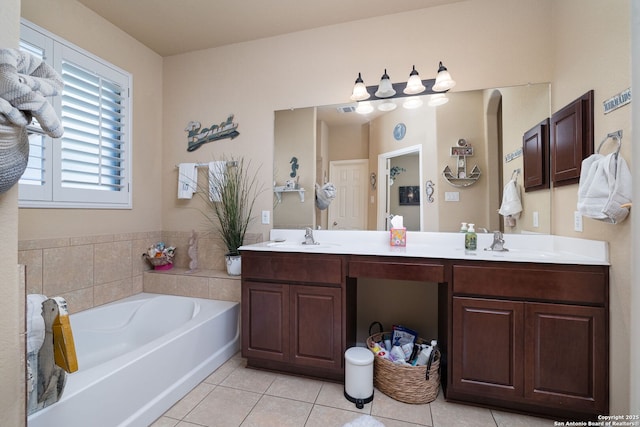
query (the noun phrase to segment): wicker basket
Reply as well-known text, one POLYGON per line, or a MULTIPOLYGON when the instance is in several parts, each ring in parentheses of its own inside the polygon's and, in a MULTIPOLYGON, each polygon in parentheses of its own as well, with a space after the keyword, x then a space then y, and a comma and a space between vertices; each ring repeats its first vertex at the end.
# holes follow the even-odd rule
MULTIPOLYGON (((439 392, 440 378, 439 368, 441 355, 436 347, 433 360, 430 366, 406 366, 396 364, 387 359, 375 356, 374 361, 374 385, 377 389, 393 399, 406 403, 417 404, 429 403, 435 400, 439 392)), ((383 336, 391 336, 391 332, 381 332, 371 335, 367 340, 367 345, 371 350, 375 343, 382 341, 383 336)), ((416 341, 417 344, 428 343, 419 337, 416 341)))
POLYGON ((158 267, 173 263, 173 256, 163 255, 159 257, 151 257, 147 254, 146 253, 142 255, 153 267, 158 267))

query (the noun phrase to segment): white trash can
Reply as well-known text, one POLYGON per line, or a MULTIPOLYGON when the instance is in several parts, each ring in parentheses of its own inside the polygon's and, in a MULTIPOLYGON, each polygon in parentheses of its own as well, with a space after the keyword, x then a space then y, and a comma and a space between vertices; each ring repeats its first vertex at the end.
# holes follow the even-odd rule
POLYGON ((373 372, 374 354, 368 349, 364 347, 353 347, 346 350, 345 355, 345 378, 344 395, 346 399, 355 404, 358 409, 362 409, 365 404, 373 401, 373 372))

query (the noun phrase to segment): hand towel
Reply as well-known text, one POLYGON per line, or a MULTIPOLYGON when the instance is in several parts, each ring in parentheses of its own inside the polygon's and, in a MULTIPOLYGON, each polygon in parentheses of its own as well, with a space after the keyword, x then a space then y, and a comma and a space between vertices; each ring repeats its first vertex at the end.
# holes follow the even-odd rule
POLYGON ((37 353, 41 348, 45 338, 45 324, 44 319, 42 316, 42 303, 48 299, 45 295, 37 294, 29 294, 27 297, 26 327, 27 335, 26 333, 27 354, 32 353, 37 353))
POLYGON ((628 216, 629 208, 621 208, 622 204, 631 202, 631 176, 628 166, 621 156, 612 153, 607 155, 593 154, 582 162, 581 174, 579 182, 577 210, 584 216, 613 224, 621 222, 628 216))
POLYGON ((335 187, 332 183, 327 183, 322 186, 316 183, 315 185, 316 193, 316 207, 321 210, 327 209, 329 205, 333 200, 336 196, 337 191, 335 187))
POLYGON ((209 197, 210 201, 217 202, 221 202, 221 196, 219 190, 224 182, 225 177, 226 161, 214 161, 209 163, 209 197))
POLYGON ((178 180, 178 199, 191 199, 197 188, 197 163, 179 163, 178 180))
POLYGON ((499 210, 499 214, 506 217, 511 216, 515 218, 518 218, 522 210, 522 205, 520 196, 520 192, 517 184, 515 180, 511 179, 505 186, 503 190, 503 196, 501 205, 499 210))

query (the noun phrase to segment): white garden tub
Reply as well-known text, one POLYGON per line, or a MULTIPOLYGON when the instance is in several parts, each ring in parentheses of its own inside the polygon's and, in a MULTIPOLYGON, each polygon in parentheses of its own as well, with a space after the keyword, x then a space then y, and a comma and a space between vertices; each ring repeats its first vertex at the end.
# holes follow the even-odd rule
POLYGON ((77 372, 67 375, 67 382, 61 400, 28 417, 28 427, 83 427, 148 426, 218 367, 239 350, 239 318, 240 308, 238 303, 214 300, 142 293, 119 301, 74 314, 70 316, 79 368, 77 372))

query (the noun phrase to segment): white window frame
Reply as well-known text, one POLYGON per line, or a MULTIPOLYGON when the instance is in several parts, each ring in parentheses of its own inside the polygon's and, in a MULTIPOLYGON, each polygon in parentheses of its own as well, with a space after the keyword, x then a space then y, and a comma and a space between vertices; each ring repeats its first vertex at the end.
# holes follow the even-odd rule
MULTIPOLYGON (((19 208, 73 208, 132 209, 131 173, 132 169, 132 78, 131 74, 82 49, 22 18, 21 23, 21 40, 42 49, 44 53, 44 60, 62 75, 62 66, 63 60, 117 84, 122 90, 124 97, 122 101, 123 108, 121 145, 123 158, 121 165, 120 189, 116 191, 74 188, 63 185, 62 178, 62 152, 60 140, 44 135, 32 134, 29 138, 42 138, 44 142, 43 181, 42 185, 19 184, 19 208)), ((61 117, 62 96, 52 97, 51 102, 56 112, 61 117)), ((37 121, 34 120, 34 127, 37 128, 37 121)), ((32 162, 37 167, 39 163, 32 162)))

